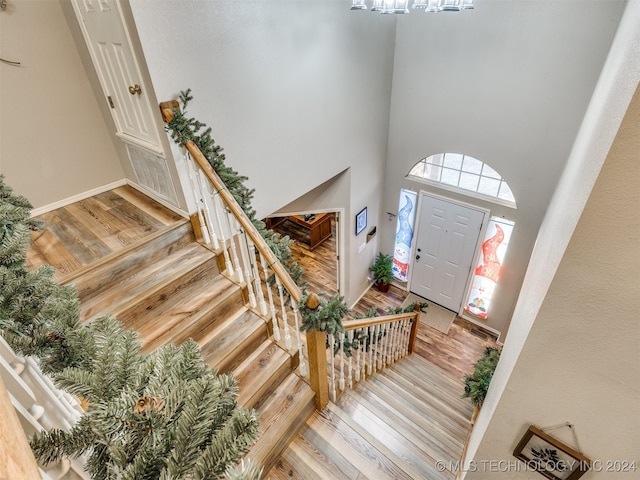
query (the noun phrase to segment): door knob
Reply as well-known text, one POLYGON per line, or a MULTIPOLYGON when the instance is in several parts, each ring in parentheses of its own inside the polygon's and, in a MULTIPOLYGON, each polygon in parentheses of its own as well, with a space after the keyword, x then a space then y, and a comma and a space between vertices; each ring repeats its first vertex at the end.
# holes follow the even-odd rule
POLYGON ((418 260, 420 259, 420 255, 416 255, 415 259, 418 260))
POLYGON ((128 88, 131 95, 135 95, 136 94, 140 95, 142 91, 140 85, 136 84, 133 86, 129 86, 128 88))

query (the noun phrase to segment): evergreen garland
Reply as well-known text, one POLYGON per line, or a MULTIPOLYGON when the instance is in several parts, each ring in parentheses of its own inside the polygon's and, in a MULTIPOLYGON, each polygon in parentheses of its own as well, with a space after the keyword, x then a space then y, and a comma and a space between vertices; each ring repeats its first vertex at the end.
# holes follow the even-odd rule
POLYGON ((226 156, 223 152, 223 148, 216 144, 211 134, 212 129, 205 124, 193 118, 187 116, 187 107, 192 99, 191 88, 181 92, 179 98, 182 108, 173 110, 173 117, 166 125, 167 131, 176 144, 183 147, 189 140, 194 142, 253 224, 281 263, 288 270, 290 275, 299 287, 304 290, 306 286, 305 282, 301 279, 303 271, 291 254, 290 245, 294 242, 287 236, 283 236, 267 228, 264 222, 256 218, 256 213, 251 204, 253 198, 254 190, 244 186, 249 177, 241 175, 225 163, 226 156))
POLYGON ((222 478, 249 448, 258 436, 256 413, 237 406, 237 381, 230 375, 218 375, 202 361, 198 345, 189 340, 180 346, 167 345, 150 354, 143 354, 137 332, 125 329, 116 319, 104 316, 85 326, 79 324, 79 302, 75 287, 57 285, 53 279, 53 268, 47 265, 28 272, 26 266, 26 255, 31 230, 39 225, 29 218, 31 206, 27 200, 15 194, 0 176, 0 332, 17 353, 35 357, 43 371, 51 376, 58 387, 80 398, 88 407, 69 432, 57 429, 38 433, 29 441, 36 457, 43 465, 63 458, 87 454, 87 470, 93 479, 176 479, 180 478, 209 479, 222 478))
POLYGON ((470 398, 474 406, 481 407, 485 398, 494 372, 497 366, 500 356, 500 351, 494 347, 486 347, 482 356, 474 365, 474 373, 464 376, 464 391, 463 398, 470 398))

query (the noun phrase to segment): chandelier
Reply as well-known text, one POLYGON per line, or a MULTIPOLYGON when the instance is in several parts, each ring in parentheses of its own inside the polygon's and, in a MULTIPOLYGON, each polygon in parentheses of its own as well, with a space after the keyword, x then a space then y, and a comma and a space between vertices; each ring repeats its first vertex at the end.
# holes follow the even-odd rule
MULTIPOLYGON (((421 10, 428 12, 454 11, 456 12, 474 8, 473 0, 414 0, 412 9, 421 10)), ((411 12, 408 7, 409 0, 373 0, 370 11, 374 12, 378 12, 382 14, 403 14, 411 12)), ((368 8, 364 0, 352 0, 351 10, 365 10, 368 8)))

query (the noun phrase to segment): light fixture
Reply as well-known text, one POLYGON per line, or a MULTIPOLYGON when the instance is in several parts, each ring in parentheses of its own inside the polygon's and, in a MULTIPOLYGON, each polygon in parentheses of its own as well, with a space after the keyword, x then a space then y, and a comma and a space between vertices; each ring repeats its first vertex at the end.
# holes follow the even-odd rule
MULTIPOLYGON (((473 0, 414 0, 412 9, 423 10, 426 12, 452 11, 457 12, 474 8, 473 0)), ((382 14, 405 14, 410 12, 408 5, 410 0, 372 0, 371 9, 372 12, 378 12, 382 14)), ((352 0, 351 10, 368 10, 365 0, 352 0)))

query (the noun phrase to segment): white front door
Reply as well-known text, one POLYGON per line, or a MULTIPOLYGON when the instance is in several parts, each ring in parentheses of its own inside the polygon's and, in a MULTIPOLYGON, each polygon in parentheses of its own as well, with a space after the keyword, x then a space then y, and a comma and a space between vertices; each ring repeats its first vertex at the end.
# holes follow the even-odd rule
POLYGON ((73 4, 101 84, 114 119, 118 135, 125 140, 161 153, 153 115, 132 48, 124 26, 124 21, 116 0, 74 0, 73 4))
POLYGON ((412 272, 410 290, 418 295, 455 312, 459 312, 478 244, 479 236, 485 216, 485 211, 475 209, 440 198, 422 194, 420 214, 418 221, 415 256, 412 272))

